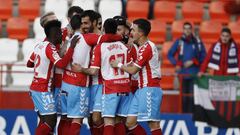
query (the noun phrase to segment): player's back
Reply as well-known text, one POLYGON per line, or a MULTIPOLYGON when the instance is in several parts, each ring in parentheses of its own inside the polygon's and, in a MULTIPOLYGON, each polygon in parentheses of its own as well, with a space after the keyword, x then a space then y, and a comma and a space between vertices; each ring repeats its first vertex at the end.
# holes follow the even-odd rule
POLYGON ((122 64, 126 65, 130 60, 130 58, 128 56, 128 49, 122 42, 118 41, 116 42, 107 43, 103 43, 100 45, 101 51, 101 73, 104 80, 104 83, 108 89, 109 88, 111 91, 122 92, 128 92, 130 89, 129 85, 130 81, 129 78, 129 74, 117 68, 112 68, 110 64, 111 61, 113 60, 117 60, 121 62, 122 64))

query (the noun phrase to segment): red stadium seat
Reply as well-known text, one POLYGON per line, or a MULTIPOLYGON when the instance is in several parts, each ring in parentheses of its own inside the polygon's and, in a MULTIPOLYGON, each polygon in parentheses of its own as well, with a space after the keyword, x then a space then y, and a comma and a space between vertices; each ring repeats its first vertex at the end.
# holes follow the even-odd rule
POLYGON ((128 18, 146 18, 148 17, 149 9, 149 1, 137 1, 131 0, 133 1, 128 1, 127 4, 126 9, 128 18))
POLYGON ((159 19, 161 21, 171 23, 175 20, 176 12, 176 2, 168 1, 156 1, 154 5, 154 15, 155 19, 159 19))
POLYGON ((162 67, 167 67, 165 68, 169 67, 173 67, 175 66, 171 64, 167 57, 168 52, 171 47, 173 44, 173 42, 171 41, 169 42, 164 42, 163 46, 162 47, 162 67))
POLYGON ((202 39, 204 43, 212 43, 216 42, 219 38, 220 32, 222 28, 222 24, 220 22, 216 21, 204 21, 206 22, 202 22, 200 26, 200 36, 202 39))
POLYGON ((163 90, 173 90, 174 88, 174 78, 175 70, 174 66, 173 68, 168 68, 170 67, 166 68, 162 67, 161 69, 162 75, 161 82, 160 80, 160 85, 163 90))
POLYGON ((151 31, 149 35, 150 40, 154 42, 155 43, 159 44, 164 42, 166 38, 166 25, 167 27, 166 23, 162 22, 158 20, 152 20, 150 21, 151 23, 151 31))
POLYGON ((2 30, 2 23, 0 19, 0 36, 1 38, 2 30))
POLYGON ((12 16, 12 12, 13 4, 12 0, 0 0, 0 19, 5 20, 6 20, 12 16))
POLYGON ((176 20, 178 21, 174 21, 172 24, 171 28, 173 40, 174 40, 182 36, 183 32, 183 26, 185 22, 190 22, 194 28, 194 25, 191 21, 187 20, 176 20))
POLYGON ((22 17, 26 18, 30 20, 34 20, 36 17, 40 15, 40 0, 19 0, 19 15, 22 17))
POLYGON ((213 44, 207 43, 205 43, 204 46, 206 50, 206 52, 208 52, 212 45, 213 44))
POLYGON ((237 43, 240 43, 240 22, 230 22, 228 25, 229 28, 231 29, 232 35, 234 39, 237 43))
POLYGON ((8 37, 10 38, 17 39, 21 41, 22 41, 28 37, 29 29, 29 23, 27 19, 18 17, 15 17, 8 19, 7 24, 7 29, 8 37))
MULTIPOLYGON (((184 0, 169 0, 167 1, 177 2, 182 2, 184 0)), ((165 1, 167 0, 154 0, 157 1, 165 1)))
MULTIPOLYGON (((196 1, 198 2, 208 3, 212 1, 210 0, 198 0, 196 1)), ((182 1, 195 1, 197 0, 184 0, 182 1)))
POLYGON ((183 18, 186 20, 188 20, 195 23, 200 23, 202 20, 203 15, 204 11, 204 3, 199 2, 195 1, 186 1, 184 2, 183 2, 182 6, 182 10, 183 18))
POLYGON ((219 21, 220 22, 224 24, 227 24, 230 20, 230 16, 225 12, 224 7, 224 3, 220 1, 213 1, 209 6, 209 12, 211 20, 219 21))

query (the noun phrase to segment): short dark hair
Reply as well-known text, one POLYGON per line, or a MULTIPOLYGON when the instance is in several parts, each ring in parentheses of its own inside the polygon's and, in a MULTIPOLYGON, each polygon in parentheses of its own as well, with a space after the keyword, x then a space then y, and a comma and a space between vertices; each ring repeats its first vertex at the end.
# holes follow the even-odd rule
POLYGON ((183 27, 187 25, 191 26, 189 27, 192 28, 192 24, 189 22, 184 22, 183 27))
POLYGON ((151 24, 148 20, 144 19, 140 18, 142 19, 137 19, 133 21, 133 24, 136 24, 141 31, 142 29, 142 33, 143 32, 145 36, 148 36, 149 32, 150 34, 151 28, 151 24))
POLYGON ((80 14, 84 11, 81 7, 77 6, 73 6, 69 8, 68 11, 67 16, 70 18, 72 18, 74 13, 77 12, 75 13, 80 14))
POLYGON ((53 20, 48 22, 44 25, 44 31, 46 35, 47 38, 49 38, 51 29, 54 28, 61 28, 61 22, 57 20, 53 20))
POLYGON ((82 23, 81 20, 81 16, 78 14, 77 14, 73 16, 70 21, 71 28, 74 30, 76 30, 80 28, 82 23))
POLYGON ((114 19, 110 18, 108 18, 104 23, 104 25, 103 26, 106 34, 116 34, 117 30, 117 26, 118 26, 116 21, 114 19))
POLYGON ((95 19, 95 15, 96 15, 94 10, 86 10, 81 13, 81 18, 88 17, 89 17, 89 18, 92 23, 95 19))
POLYGON ((231 30, 228 28, 222 28, 221 33, 225 32, 230 34, 231 36, 231 30))

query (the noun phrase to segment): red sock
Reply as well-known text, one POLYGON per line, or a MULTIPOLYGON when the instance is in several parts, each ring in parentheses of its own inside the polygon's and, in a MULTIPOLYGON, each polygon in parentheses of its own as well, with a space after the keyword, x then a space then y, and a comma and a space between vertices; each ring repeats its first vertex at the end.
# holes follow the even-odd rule
POLYGON ((61 119, 58 126, 58 135, 64 135, 64 133, 63 133, 66 122, 66 120, 63 120, 61 119))
POLYGON ((152 135, 162 135, 162 133, 161 129, 158 129, 151 131, 152 135))
POLYGON ((71 120, 66 120, 64 126, 62 130, 64 130, 62 132, 64 133, 61 135, 67 135, 69 132, 71 125, 72 121, 71 123, 71 120))
POLYGON ((38 128, 37 126, 35 133, 36 131, 35 135, 48 135, 52 132, 52 128, 45 123, 39 123, 38 128))
POLYGON ((147 135, 145 131, 142 126, 141 127, 138 123, 134 128, 130 129, 130 133, 132 133, 134 135, 147 135))
POLYGON ((96 135, 103 135, 104 129, 104 124, 99 125, 98 127, 96 127, 98 130, 98 134, 96 135))
POLYGON ((126 135, 126 130, 125 125, 121 122, 116 124, 115 123, 115 127, 114 131, 115 129, 115 134, 118 135, 126 135))
POLYGON ((68 134, 73 135, 79 135, 80 133, 81 124, 79 123, 71 123, 70 130, 69 129, 68 134))
POLYGON ((112 125, 106 125, 105 124, 104 129, 103 135, 114 135, 114 126, 112 125))

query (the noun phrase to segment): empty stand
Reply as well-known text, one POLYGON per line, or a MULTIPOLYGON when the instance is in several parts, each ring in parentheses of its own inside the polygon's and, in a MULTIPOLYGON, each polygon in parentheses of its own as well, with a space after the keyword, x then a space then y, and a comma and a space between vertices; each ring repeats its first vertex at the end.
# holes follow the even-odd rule
POLYGON ((95 1, 93 0, 73 0, 72 5, 73 6, 78 6, 85 10, 95 10, 95 1))
POLYGON ((22 50, 24 56, 24 60, 23 61, 27 62, 30 57, 31 53, 33 52, 34 48, 37 44, 38 43, 42 40, 40 40, 32 38, 28 38, 30 39, 26 39, 23 41, 22 50))
POLYGON ((224 7, 224 2, 220 1, 214 1, 210 3, 209 8, 209 12, 211 20, 219 21, 220 22, 226 24, 230 21, 230 16, 225 12, 224 7))
POLYGON ((28 37, 29 29, 29 23, 27 19, 18 17, 11 17, 13 18, 9 18, 7 22, 7 29, 8 37, 10 38, 17 39, 21 41, 22 41, 26 38, 28 37))
POLYGON ((14 39, 4 38, 0 38, 0 49, 1 47, 0 52, 0 63, 10 62, 14 62, 17 61, 18 47, 18 40, 14 39))
POLYGON ((6 20, 12 16, 13 1, 11 0, 0 0, 0 19, 6 20))
POLYGON ((164 42, 163 46, 162 47, 162 67, 167 67, 165 68, 170 67, 170 68, 173 67, 175 66, 171 64, 167 57, 168 52, 171 47, 172 46, 174 42, 170 41, 171 42, 164 42))
POLYGON ((24 17, 30 20, 35 20, 33 19, 40 15, 40 0, 19 0, 19 15, 22 17, 24 17))
POLYGON ((151 20, 151 31, 149 35, 150 40, 154 42, 155 43, 159 44, 164 42, 166 38, 166 25, 167 27, 166 23, 163 22, 158 20, 151 20))
POLYGON ((47 12, 53 11, 56 15, 58 19, 61 19, 66 17, 67 16, 68 4, 67 0, 46 0, 45 4, 44 11, 47 12))
POLYGON ((204 3, 203 3, 196 1, 185 1, 184 3, 183 1, 182 8, 182 14, 184 19, 187 20, 188 20, 195 23, 200 23, 202 21, 204 10, 204 3))
POLYGON ((166 1, 156 1, 154 5, 154 15, 155 19, 158 19, 164 22, 172 23, 175 19, 176 13, 176 2, 170 1, 164 0, 166 1))
MULTIPOLYGON (((32 80, 33 80, 33 68, 27 68, 25 65, 25 63, 21 63, 23 64, 17 65, 12 66, 12 70, 13 84, 15 86, 28 86, 30 85, 32 80)), ((28 90, 27 88, 26 91, 28 90)))
POLYGON ((204 43, 212 43, 216 42, 219 38, 222 27, 222 24, 220 22, 216 21, 205 21, 201 23, 200 28, 200 36, 202 39, 204 43))
POLYGON ((236 42, 240 43, 240 22, 230 22, 228 25, 228 26, 231 30, 232 34, 233 37, 236 42))
POLYGON ((148 17, 149 9, 149 1, 137 1, 133 0, 131 1, 127 1, 126 11, 127 13, 127 17, 130 18, 146 18, 148 17))
POLYGON ((173 90, 174 88, 174 82, 175 68, 173 67, 171 68, 167 67, 169 68, 162 67, 164 68, 161 68, 162 75, 160 83, 161 88, 164 90, 173 90))
POLYGON ((99 11, 102 16, 103 20, 103 21, 107 19, 107 18, 111 18, 117 15, 121 15, 122 11, 122 5, 121 0, 101 0, 99 6, 99 11))

